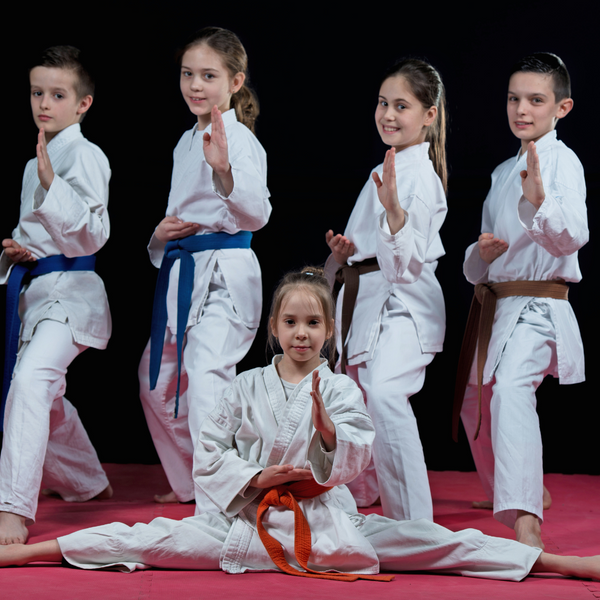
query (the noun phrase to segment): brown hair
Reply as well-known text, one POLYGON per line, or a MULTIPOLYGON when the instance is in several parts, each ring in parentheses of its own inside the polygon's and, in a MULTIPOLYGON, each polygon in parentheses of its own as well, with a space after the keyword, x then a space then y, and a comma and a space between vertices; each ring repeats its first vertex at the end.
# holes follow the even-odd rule
POLYGON ((569 73, 563 61, 556 55, 552 53, 542 52, 538 52, 523 58, 513 65, 508 78, 517 72, 530 72, 548 75, 552 77, 554 95, 555 95, 555 104, 566 98, 571 98, 571 85, 569 73))
POLYGON ((235 111, 237 119, 254 133, 254 125, 259 113, 259 105, 257 96, 247 84, 249 80, 248 71, 248 61, 246 52, 239 38, 229 30, 217 27, 206 27, 196 32, 177 53, 177 60, 180 66, 184 54, 193 47, 204 44, 219 54, 229 74, 232 78, 238 73, 244 73, 246 77, 244 84, 231 98, 231 103, 235 111))
POLYGON ((391 77, 401 76, 405 78, 414 94, 426 110, 433 106, 437 107, 437 116, 428 129, 425 140, 430 143, 429 154, 435 170, 442 183, 445 192, 447 192, 447 178, 448 180, 446 157, 446 108, 445 89, 439 73, 435 68, 428 63, 419 59, 407 58, 396 63, 386 71, 380 83, 391 77))
MULTIPOLYGON (((335 318, 335 303, 331 293, 330 286, 325 276, 322 268, 312 267, 304 267, 301 272, 292 272, 285 275, 281 280, 274 293, 268 323, 268 344, 273 353, 277 352, 278 343, 271 326, 271 320, 277 320, 284 299, 290 292, 299 290, 308 292, 318 301, 322 308, 328 329, 330 324, 335 318)), ((329 338, 324 345, 325 353, 329 361, 329 366, 333 369, 335 365, 335 351, 336 347, 335 334, 335 327, 332 327, 329 338)))

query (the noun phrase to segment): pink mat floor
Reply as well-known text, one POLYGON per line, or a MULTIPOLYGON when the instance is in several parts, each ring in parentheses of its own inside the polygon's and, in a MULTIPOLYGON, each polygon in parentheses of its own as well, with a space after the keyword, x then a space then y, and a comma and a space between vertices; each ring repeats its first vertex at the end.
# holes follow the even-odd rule
MULTIPOLYGON (((26 568, 0 569, 0 599, 5 600, 39 599, 50 600, 179 600, 243 598, 247 600, 274 598, 319 600, 373 598, 384 600, 389 598, 450 600, 493 599, 528 600, 546 599, 591 600, 600 599, 600 582, 579 581, 552 575, 536 575, 518 583, 489 581, 464 577, 423 574, 400 574, 390 583, 360 581, 348 583, 301 579, 275 573, 256 573, 233 576, 218 572, 139 571, 132 574, 113 572, 88 572, 40 563, 26 568)), ((155 465, 110 465, 104 465, 115 490, 115 496, 109 501, 94 501, 83 504, 68 504, 57 499, 41 497, 37 523, 31 527, 31 542, 43 541, 85 527, 118 520, 131 524, 161 516, 179 519, 194 513, 191 505, 158 505, 150 501, 154 492, 167 492, 168 488, 161 466, 155 465)), ((544 480, 553 497, 553 506, 545 515, 543 537, 547 551, 561 554, 600 555, 600 476, 549 474, 544 480)), ((449 472, 429 472, 434 501, 435 521, 453 530, 474 527, 492 535, 511 537, 512 532, 495 521, 490 511, 470 509, 470 499, 484 499, 475 473, 449 472)))

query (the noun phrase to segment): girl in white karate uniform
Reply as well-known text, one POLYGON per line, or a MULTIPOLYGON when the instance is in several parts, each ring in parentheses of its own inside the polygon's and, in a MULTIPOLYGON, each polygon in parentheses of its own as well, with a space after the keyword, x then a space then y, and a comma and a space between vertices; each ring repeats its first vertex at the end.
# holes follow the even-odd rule
POLYGON ((320 351, 334 333, 333 302, 326 279, 315 269, 306 268, 303 273, 287 274, 275 293, 269 327, 283 351, 269 366, 248 371, 236 378, 210 416, 204 421, 195 457, 195 482, 220 509, 218 514, 206 513, 178 521, 163 518, 130 527, 120 523, 96 527, 37 544, 0 547, 0 566, 21 565, 36 561, 62 561, 84 569, 111 567, 126 571, 154 567, 174 569, 221 570, 231 573, 272 569, 300 576, 310 569, 310 576, 331 579, 374 578, 379 571, 434 571, 497 579, 520 580, 532 571, 550 571, 582 577, 600 577, 600 557, 582 558, 554 556, 511 540, 489 537, 474 529, 453 532, 426 520, 398 522, 375 514, 359 515, 345 484, 369 463, 374 431, 359 388, 347 376, 332 373, 320 351), (294 519, 305 519, 310 530, 297 531, 309 541, 307 547, 295 540, 294 519), (301 515, 276 504, 278 496, 298 504, 301 515), (261 511, 272 499, 278 509, 261 511), (271 538, 276 551, 266 549, 271 538))
POLYGON ((252 132, 258 112, 257 100, 246 84, 247 57, 240 40, 229 30, 211 27, 199 31, 181 52, 180 88, 189 110, 198 117, 198 124, 184 134, 174 151, 174 166, 166 216, 158 225, 148 247, 151 260, 156 267, 163 265, 164 287, 162 296, 157 289, 155 308, 162 303, 164 320, 153 323, 153 335, 145 350, 139 366, 140 395, 151 434, 171 487, 171 492, 154 498, 160 502, 196 500, 198 511, 217 510, 206 498, 195 493, 192 477, 193 452, 202 420, 212 409, 234 377, 236 365, 246 354, 256 334, 262 307, 261 269, 249 243, 250 234, 267 224, 271 209, 266 181, 266 153, 252 132), (193 264, 191 277, 188 270, 188 299, 178 308, 178 296, 181 303, 180 274, 185 259, 193 264), (170 272, 164 267, 163 257, 175 243, 202 245, 189 250, 174 250, 176 256, 170 272))
POLYGON ((435 274, 438 259, 445 253, 438 233, 446 216, 445 93, 439 73, 430 65, 420 60, 408 59, 399 62, 386 72, 381 85, 375 120, 381 139, 391 147, 386 153, 384 163, 375 168, 357 200, 344 235, 327 232, 326 239, 332 253, 327 265, 328 273, 337 269, 337 281, 344 284, 338 299, 338 347, 342 356, 341 367, 363 390, 367 407, 376 429, 372 465, 350 486, 359 506, 369 506, 380 497, 384 515, 396 519, 433 518, 432 503, 424 456, 410 397, 422 389, 427 365, 442 348, 445 330, 445 315, 443 295, 435 274), (347 332, 342 315, 348 304, 352 322, 347 332), (359 280, 358 296, 352 296, 349 280, 359 280))

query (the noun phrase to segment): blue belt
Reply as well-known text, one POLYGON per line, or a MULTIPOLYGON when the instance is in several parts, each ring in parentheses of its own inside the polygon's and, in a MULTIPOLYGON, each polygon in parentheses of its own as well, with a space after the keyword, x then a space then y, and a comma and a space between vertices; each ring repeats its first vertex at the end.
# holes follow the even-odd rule
POLYGON ((6 398, 9 390, 18 350, 19 333, 21 324, 18 312, 20 292, 24 284, 32 278, 58 271, 94 271, 96 259, 94 255, 70 258, 61 254, 36 260, 38 261, 17 263, 13 266, 7 286, 6 301, 5 359, 0 412, 0 431, 3 425, 6 398))
POLYGON ((156 286, 154 299, 151 330, 150 367, 150 389, 154 390, 157 384, 162 356, 167 319, 167 293, 169 282, 169 273, 176 259, 180 258, 180 266, 177 301, 177 352, 178 368, 176 398, 174 418, 177 418, 179 401, 180 387, 181 362, 184 336, 186 330, 194 283, 195 262, 191 254, 197 252, 208 250, 250 248, 252 233, 247 231, 240 231, 234 235, 222 232, 192 236, 168 242, 165 248, 156 286))

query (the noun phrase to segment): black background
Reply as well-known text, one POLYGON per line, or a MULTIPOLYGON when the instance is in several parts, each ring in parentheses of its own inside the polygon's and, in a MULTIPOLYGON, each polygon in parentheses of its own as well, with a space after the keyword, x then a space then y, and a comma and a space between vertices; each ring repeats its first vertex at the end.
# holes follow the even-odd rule
MULTIPOLYGON (((250 80, 262 104, 256 133, 268 153, 272 214, 269 224, 254 236, 253 247, 262 266, 265 312, 275 284, 285 271, 325 261, 328 253, 323 234, 330 228, 341 233, 370 170, 383 159, 384 149, 373 122, 380 73, 396 59, 408 55, 427 59, 440 71, 446 84, 450 122, 447 152, 450 172, 447 220, 440 233, 447 252, 436 271, 445 294, 448 321, 445 348, 428 369, 424 390, 413 399, 429 469, 473 469, 473 465, 464 432, 458 445, 450 440, 450 421, 454 375, 472 289, 461 274, 464 250, 480 233, 481 208, 494 166, 516 153, 520 145, 509 130, 505 112, 507 71, 515 60, 534 51, 552 51, 561 56, 572 73, 574 110, 558 127, 558 136, 578 154, 586 173, 591 241, 579 254, 584 281, 571 287, 570 297, 583 333, 589 382, 565 387, 548 377, 537 394, 547 472, 600 474, 598 434, 598 392, 593 392, 598 336, 594 275, 595 240, 599 176, 596 144, 598 83, 595 41, 597 30, 587 2, 554 3, 535 1, 525 3, 362 3, 357 11, 347 4, 183 2, 109 3, 29 3, 17 8, 17 14, 5 23, 2 49, 5 91, 1 106, 5 132, 1 237, 8 237, 17 222, 22 170, 35 151, 36 133, 28 100, 28 66, 35 55, 52 44, 73 44, 86 52, 96 70, 97 94, 83 126, 84 135, 103 149, 111 163, 111 239, 98 255, 98 271, 105 282, 113 314, 113 335, 107 351, 88 350, 76 360, 69 372, 67 397, 76 405, 103 462, 158 462, 138 399, 137 366, 148 337, 155 273, 145 247, 166 208, 174 146, 183 132, 195 123, 180 96, 174 50, 192 31, 211 24, 229 28, 238 33, 250 57, 250 80)), ((265 365, 265 314, 260 331, 240 370, 265 365)))

